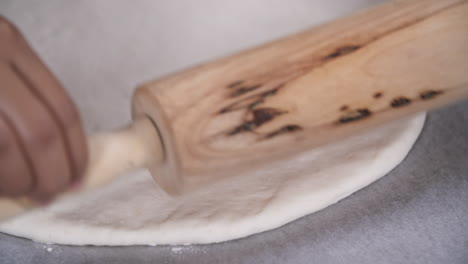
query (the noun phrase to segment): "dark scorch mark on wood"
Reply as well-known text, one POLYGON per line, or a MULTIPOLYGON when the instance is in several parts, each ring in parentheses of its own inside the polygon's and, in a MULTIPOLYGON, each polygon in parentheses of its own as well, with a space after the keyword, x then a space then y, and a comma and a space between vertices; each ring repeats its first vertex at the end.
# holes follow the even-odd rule
POLYGON ((348 105, 344 105, 340 107, 340 111, 345 111, 349 109, 348 105))
POLYGON ((246 108, 244 109, 250 110, 255 108, 264 103, 265 99, 276 94, 283 85, 278 85, 276 87, 266 91, 256 94, 251 95, 234 102, 227 106, 222 108, 218 111, 218 114, 222 114, 241 109, 246 108))
POLYGON ((229 107, 225 107, 219 110, 218 113, 219 114, 223 114, 229 112, 233 110, 232 108, 228 106, 229 107))
POLYGON ((251 110, 255 108, 263 103, 264 103, 264 99, 260 99, 256 101, 255 101, 247 106, 247 109, 250 110, 251 110))
POLYGON ((257 89, 261 87, 261 85, 255 85, 251 86, 244 86, 237 88, 232 92, 230 93, 229 97, 235 97, 240 96, 247 93, 257 89))
POLYGON ((378 92, 374 93, 373 97, 377 99, 382 97, 383 95, 383 93, 381 92, 378 92))
POLYGON ((235 88, 240 85, 244 83, 244 81, 242 80, 237 80, 239 81, 235 81, 227 85, 227 88, 235 88))
POLYGON ((255 125, 253 121, 247 121, 234 128, 226 134, 230 136, 231 136, 235 135, 239 133, 250 131, 252 131, 255 127, 255 125))
POLYGON ((357 45, 347 45, 349 46, 344 46, 337 49, 333 52, 324 57, 323 60, 328 60, 332 59, 349 54, 361 48, 361 46, 357 45))
POLYGON ((251 121, 247 121, 237 126, 227 133, 229 137, 230 136, 233 136, 240 133, 244 132, 251 131, 255 128, 255 124, 251 121))
POLYGON ((393 99, 390 105, 392 106, 390 107, 396 108, 401 107, 407 105, 411 103, 411 100, 409 98, 403 97, 398 97, 393 99))
POLYGON ((244 132, 251 131, 272 120, 277 116, 278 116, 287 112, 286 111, 282 111, 274 108, 259 108, 252 111, 252 119, 248 120, 241 124, 242 125, 237 126, 227 133, 227 134, 231 136, 240 133, 244 132))
POLYGON ((420 98, 423 100, 427 100, 432 99, 441 94, 443 94, 443 91, 429 90, 427 91, 425 91, 420 94, 420 98))
POLYGON ((273 119, 277 116, 287 113, 286 111, 282 111, 274 108, 260 108, 253 110, 252 114, 253 114, 253 121, 257 127, 273 119))
POLYGON ((294 132, 299 131, 303 129, 302 127, 298 125, 290 124, 291 125, 287 125, 280 128, 279 129, 269 133, 264 136, 264 139, 269 139, 282 134, 294 132))
POLYGON ((339 118, 338 122, 344 124, 342 123, 347 123, 365 118, 370 116, 371 115, 371 111, 365 108, 361 108, 363 109, 357 109, 349 112, 339 118))
POLYGON ((272 89, 266 91, 260 94, 260 97, 264 98, 265 97, 271 96, 276 94, 283 85, 280 85, 272 89))

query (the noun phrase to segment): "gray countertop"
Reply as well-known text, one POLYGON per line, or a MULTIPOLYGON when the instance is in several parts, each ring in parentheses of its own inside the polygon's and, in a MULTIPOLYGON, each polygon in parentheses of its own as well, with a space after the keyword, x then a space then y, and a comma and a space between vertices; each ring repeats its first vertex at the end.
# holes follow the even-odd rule
MULTIPOLYGON (((0 263, 425 263, 468 263, 468 103, 464 102, 430 113, 423 132, 405 161, 385 177, 334 205, 274 230, 233 241, 210 245, 177 246, 81 247, 42 244, 0 233, 0 263)), ((114 1, 71 1, 49 0, 45 1, 1 0, 0 13, 13 21, 23 30, 33 46, 62 81, 78 104, 88 130, 107 129, 120 125, 129 120, 129 97, 136 84, 184 67, 291 33, 380 1, 360 0, 339 1, 297 0, 286 1, 274 0, 231 1, 227 0, 173 1, 168 0, 114 1)))

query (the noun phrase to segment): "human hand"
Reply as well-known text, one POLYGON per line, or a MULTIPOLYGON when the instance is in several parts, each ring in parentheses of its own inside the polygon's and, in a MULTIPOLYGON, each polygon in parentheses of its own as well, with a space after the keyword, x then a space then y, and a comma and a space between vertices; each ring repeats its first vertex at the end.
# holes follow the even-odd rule
POLYGON ((19 31, 5 19, 0 16, 0 196, 16 197, 21 196, 28 196, 41 201, 49 200, 58 193, 65 190, 82 177, 87 161, 87 147, 84 133, 78 112, 70 98, 59 83, 30 47, 19 31))

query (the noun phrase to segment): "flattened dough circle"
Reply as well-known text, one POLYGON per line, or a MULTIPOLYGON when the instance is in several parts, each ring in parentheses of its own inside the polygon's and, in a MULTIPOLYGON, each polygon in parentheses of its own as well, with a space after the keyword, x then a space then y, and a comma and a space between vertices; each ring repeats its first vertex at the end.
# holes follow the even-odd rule
POLYGON ((424 123, 425 115, 421 114, 411 118, 392 123, 368 133, 356 136, 334 144, 312 150, 289 159, 252 172, 242 177, 225 181, 182 197, 174 198, 167 197, 153 182, 152 178, 146 173, 127 175, 104 187, 81 195, 57 202, 47 208, 36 210, 0 225, 0 231, 17 236, 28 238, 42 242, 75 245, 137 245, 214 243, 243 237, 282 226, 291 221, 324 208, 340 200, 383 176, 395 167, 404 159, 419 135, 424 123))

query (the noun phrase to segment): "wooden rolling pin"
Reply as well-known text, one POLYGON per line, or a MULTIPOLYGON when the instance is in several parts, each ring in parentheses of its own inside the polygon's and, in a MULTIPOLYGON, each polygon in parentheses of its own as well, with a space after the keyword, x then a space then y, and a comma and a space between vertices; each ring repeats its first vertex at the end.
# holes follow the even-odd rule
MULTIPOLYGON (((142 86, 135 93, 133 103, 134 124, 121 131, 91 136, 91 162, 83 189, 98 185, 126 171, 143 167, 148 168, 159 185, 170 194, 176 194, 209 182, 236 175, 266 162, 271 162, 314 147, 420 111, 424 111, 456 101, 468 95, 468 0, 408 0, 391 2, 350 17, 231 56, 178 73, 142 86)), ((19 213, 32 206, 30 201, 3 199, 0 203, 0 219, 19 213)))

